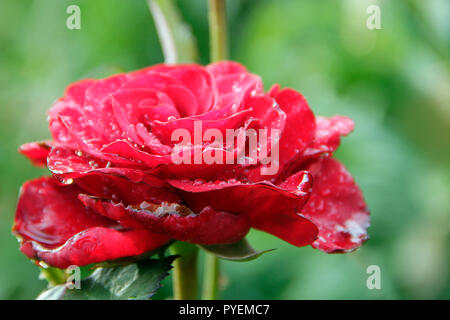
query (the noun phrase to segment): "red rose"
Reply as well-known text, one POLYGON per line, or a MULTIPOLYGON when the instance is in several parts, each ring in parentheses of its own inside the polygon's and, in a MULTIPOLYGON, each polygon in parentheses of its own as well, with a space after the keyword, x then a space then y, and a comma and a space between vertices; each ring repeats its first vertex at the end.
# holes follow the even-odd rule
POLYGON ((138 255, 157 248, 172 239, 201 244, 233 243, 244 237, 251 228, 263 230, 297 246, 311 245, 327 252, 341 252, 356 249, 367 237, 369 214, 361 192, 343 165, 331 157, 340 142, 340 136, 348 134, 353 128, 353 121, 345 117, 315 118, 302 94, 290 89, 281 89, 276 85, 265 94, 260 78, 247 72, 243 66, 233 62, 220 62, 203 67, 196 65, 156 66, 99 80, 88 79, 72 84, 49 111, 49 125, 53 141, 24 144, 20 149, 35 165, 47 165, 53 176, 29 181, 22 187, 13 230, 21 241, 21 249, 27 256, 61 268, 138 255), (182 132, 203 137, 182 144, 173 132, 182 132), (218 140, 217 135, 227 136, 228 132, 234 132, 231 143, 218 140), (252 131, 262 135, 254 143, 246 133, 252 131), (263 144, 263 132, 268 143, 263 144), (185 159, 181 163, 173 159, 185 159))

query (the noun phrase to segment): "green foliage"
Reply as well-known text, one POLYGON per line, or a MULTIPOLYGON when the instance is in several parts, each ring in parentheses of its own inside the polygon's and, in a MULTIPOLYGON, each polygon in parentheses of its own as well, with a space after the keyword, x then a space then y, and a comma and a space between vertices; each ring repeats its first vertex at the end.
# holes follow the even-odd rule
POLYGON ((76 287, 70 288, 71 284, 65 284, 54 286, 40 294, 38 300, 128 300, 130 299, 143 300, 149 299, 160 287, 160 282, 169 274, 168 271, 172 268, 171 264, 175 260, 176 256, 171 256, 163 259, 148 259, 132 264, 122 266, 107 268, 98 268, 87 278, 81 280, 79 290, 76 287))

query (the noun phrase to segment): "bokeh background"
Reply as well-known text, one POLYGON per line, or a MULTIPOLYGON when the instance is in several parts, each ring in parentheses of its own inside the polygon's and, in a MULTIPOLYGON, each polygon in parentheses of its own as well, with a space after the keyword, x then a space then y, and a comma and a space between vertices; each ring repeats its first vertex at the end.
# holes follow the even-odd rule
MULTIPOLYGON (((356 130, 344 139, 336 156, 344 162, 362 188, 372 213, 371 239, 358 251, 344 255, 328 255, 308 247, 296 248, 262 232, 252 231, 248 239, 258 249, 278 248, 250 263, 222 262, 222 298, 257 299, 449 299, 450 170, 450 75, 449 70, 450 8, 448 0, 387 0, 383 1, 369 0, 276 0, 228 0, 228 14, 231 58, 243 63, 252 71, 261 75, 267 88, 276 83, 297 89, 305 95, 315 113, 325 115, 341 114, 354 118, 356 130), (381 7, 381 30, 368 30, 366 9, 372 3, 381 7), (381 269, 381 290, 369 290, 366 286, 368 265, 378 265, 381 269)), ((19 187, 25 181, 48 172, 35 168, 15 151, 24 142, 48 138, 46 111, 69 83, 87 77, 101 77, 162 62, 163 58, 152 18, 144 0, 22 0, 1 0, 0 5, 0 299, 33 299, 47 284, 38 278, 39 270, 20 253, 11 229, 19 187), (67 8, 71 3, 81 7, 81 30, 66 29, 67 8)), ((208 63, 208 29, 206 0, 176 0, 184 18, 197 38, 201 63, 208 63)), ((155 298, 170 297, 170 278, 155 298)))

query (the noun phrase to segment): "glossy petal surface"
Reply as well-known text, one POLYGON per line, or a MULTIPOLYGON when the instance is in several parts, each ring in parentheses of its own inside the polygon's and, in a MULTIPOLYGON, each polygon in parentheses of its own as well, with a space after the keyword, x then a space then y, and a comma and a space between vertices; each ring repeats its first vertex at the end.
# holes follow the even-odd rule
POLYGON ((351 251, 358 247, 368 238, 367 231, 369 224, 369 213, 361 191, 349 173, 343 165, 335 159, 327 158, 323 158, 309 165, 308 169, 312 174, 314 178, 313 190, 310 198, 304 208, 302 213, 318 226, 319 230, 319 235, 317 240, 313 242, 312 246, 326 252, 346 252, 351 251))
POLYGON ((80 189, 74 186, 60 186, 53 178, 40 178, 26 183, 22 188, 17 209, 15 223, 13 230, 21 241, 21 250, 30 258, 39 260, 60 268, 65 268, 72 264, 80 266, 92 263, 124 257, 139 255, 152 250, 164 244, 169 240, 166 236, 154 234, 147 230, 124 228, 115 221, 96 214, 92 209, 85 207, 77 197, 80 189))

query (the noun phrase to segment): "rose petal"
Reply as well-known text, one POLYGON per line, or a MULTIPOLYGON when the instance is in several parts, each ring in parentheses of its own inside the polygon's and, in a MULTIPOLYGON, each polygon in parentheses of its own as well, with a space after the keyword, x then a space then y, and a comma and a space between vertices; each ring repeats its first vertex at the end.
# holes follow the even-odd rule
POLYGON ((205 67, 212 74, 214 78, 216 78, 220 76, 238 74, 238 75, 247 73, 247 69, 242 65, 236 62, 232 61, 219 61, 221 62, 212 63, 205 67))
POLYGON ((247 184, 237 180, 209 182, 202 181, 168 180, 169 184, 179 190, 188 206, 195 211, 199 211, 203 208, 210 207, 217 211, 222 211, 249 216, 252 227, 265 231, 297 246, 302 246, 310 244, 317 238, 317 227, 307 219, 297 214, 302 208, 309 196, 311 181, 310 175, 306 172, 299 172, 279 187, 267 182, 251 183, 247 184))
POLYGON ((81 191, 75 186, 59 186, 53 178, 45 177, 27 182, 22 188, 17 209, 13 231, 19 238, 21 242, 21 250, 30 258, 39 260, 56 267, 65 268, 72 264, 80 266, 103 261, 138 255, 158 248, 169 240, 166 236, 152 233, 144 229, 121 229, 118 224, 111 220, 96 214, 93 210, 86 208, 77 198, 77 194, 81 191))
POLYGON ((47 166, 47 157, 51 149, 52 141, 42 141, 40 142, 33 142, 24 144, 20 146, 18 151, 22 154, 26 156, 34 165, 39 166, 47 166))
POLYGON ((246 104, 246 100, 250 97, 259 95, 263 93, 263 85, 259 76, 249 73, 246 68, 238 63, 230 61, 222 61, 224 62, 219 62, 208 65, 206 68, 213 76, 217 86, 219 97, 215 108, 222 108, 234 105, 237 110, 241 110, 246 104))
POLYGON ((143 150, 138 149, 139 146, 133 145, 128 141, 121 140, 117 140, 113 142, 104 146, 101 150, 101 158, 106 158, 107 160, 119 157, 130 164, 146 166, 149 170, 163 164, 168 164, 172 162, 170 154, 161 155, 155 154, 151 154, 143 150))
POLYGON ((319 236, 312 246, 326 252, 346 252, 351 251, 362 245, 367 238, 367 229, 369 226, 369 213, 361 191, 350 174, 343 165, 336 160, 331 158, 323 158, 314 162, 308 166, 308 170, 312 173, 314 181, 311 196, 302 211, 302 214, 307 217, 319 227, 319 236))
POLYGON ((78 234, 67 240, 66 244, 54 249, 47 249, 41 246, 36 242, 25 242, 22 246, 21 250, 31 259, 35 259, 43 261, 49 265, 63 269, 73 265, 82 266, 100 262, 128 257, 138 256, 156 249, 167 243, 170 239, 163 235, 150 232, 144 229, 117 230, 109 228, 98 227, 94 227, 78 234))
POLYGON ((69 86, 67 88, 63 97, 57 100, 48 113, 49 119, 49 128, 53 138, 56 142, 63 143, 76 147, 77 143, 64 125, 60 122, 59 113, 63 110, 68 107, 73 108, 80 108, 83 106, 85 99, 85 91, 96 81, 92 79, 86 79, 81 81, 73 83, 69 86))
POLYGON ((181 203, 182 199, 178 193, 168 184, 164 181, 152 175, 144 175, 142 181, 138 183, 128 181, 130 180, 110 175, 99 174, 95 175, 84 176, 75 180, 74 183, 81 187, 86 194, 100 198, 112 200, 116 202, 121 202, 125 205, 134 205, 146 201, 154 203, 170 202, 171 203, 181 203))
POLYGON ((47 167, 48 165, 49 170, 59 178, 63 180, 75 179, 81 177, 93 174, 99 174, 123 176, 131 181, 136 182, 142 181, 145 174, 142 169, 121 167, 110 167, 112 166, 111 162, 96 158, 77 150, 66 149, 54 146, 48 156, 47 167))
POLYGON ((74 133, 79 137, 83 137, 83 141, 86 143, 90 143, 98 148, 99 144, 96 142, 99 140, 106 142, 119 137, 121 133, 113 116, 112 108, 109 98, 108 100, 109 95, 117 91, 129 78, 129 76, 125 74, 118 74, 107 78, 95 81, 86 91, 85 100, 83 107, 80 111, 84 117, 82 118, 72 119, 72 123, 77 123, 77 127, 84 131, 74 133))
POLYGON ((157 154, 166 154, 170 152, 170 147, 162 145, 160 141, 153 134, 149 132, 144 124, 147 123, 148 128, 152 120, 158 119, 164 121, 171 117, 179 117, 179 114, 170 98, 164 93, 146 89, 124 89, 110 95, 113 113, 118 124, 123 132, 121 139, 126 139, 140 146, 147 146, 151 152, 157 152, 157 154))
POLYGON ((314 140, 311 144, 304 152, 304 157, 307 158, 316 157, 322 154, 327 153, 331 154, 336 150, 340 143, 340 137, 347 135, 353 130, 354 126, 354 122, 349 118, 341 116, 335 116, 330 118, 320 117, 316 117, 316 123, 317 127, 314 140))
MULTIPOLYGON (((198 103, 195 97, 191 91, 184 87, 180 85, 169 85, 163 89, 163 92, 167 94, 171 99, 174 103, 178 111, 180 116, 176 117, 184 117, 194 115, 197 113, 198 107, 198 103)), ((154 119, 161 121, 167 121, 167 118, 163 119, 154 119)))
POLYGON ((159 204, 143 201, 139 205, 131 206, 125 206, 121 203, 115 203, 111 201, 93 198, 85 197, 82 200, 89 206, 96 209, 100 213, 112 219, 116 219, 122 223, 131 226, 141 225, 154 232, 165 234, 176 240, 200 244, 232 243, 241 239, 249 232, 250 225, 247 215, 233 214, 224 211, 218 212, 207 206, 197 214, 181 204, 164 202, 159 204))
POLYGON ((182 83, 185 87, 191 91, 196 98, 198 108, 196 112, 198 115, 208 111, 216 104, 217 96, 217 89, 211 74, 203 67, 196 65, 182 65, 172 69, 168 73, 182 83))
MULTIPOLYGON (((126 120, 126 124, 149 123, 155 119, 162 121, 166 121, 170 117, 180 117, 180 116, 171 98, 163 92, 150 89, 122 89, 110 95, 112 102, 112 107, 118 121, 119 125, 123 126, 123 121, 126 120), (120 115, 126 119, 118 119, 117 111, 121 111, 120 115)), ((126 127, 122 129, 125 132, 127 128, 126 127)))
POLYGON ((195 129, 197 124, 197 132, 201 133, 201 139, 205 131, 209 129, 217 129, 221 131, 224 138, 226 134, 226 129, 236 129, 242 126, 245 118, 246 119, 251 111, 249 110, 243 110, 225 118, 207 119, 200 117, 186 117, 165 122, 155 121, 152 124, 152 131, 161 141, 167 145, 171 145, 173 146, 176 141, 172 141, 172 136, 175 130, 180 129, 189 132, 193 144, 196 132, 195 129))
POLYGON ((290 165, 294 159, 298 158, 309 143, 313 141, 316 127, 315 118, 304 97, 299 93, 291 89, 283 89, 276 94, 275 98, 281 108, 286 114, 286 125, 281 137, 279 146, 280 172, 284 171, 284 167, 290 165))

